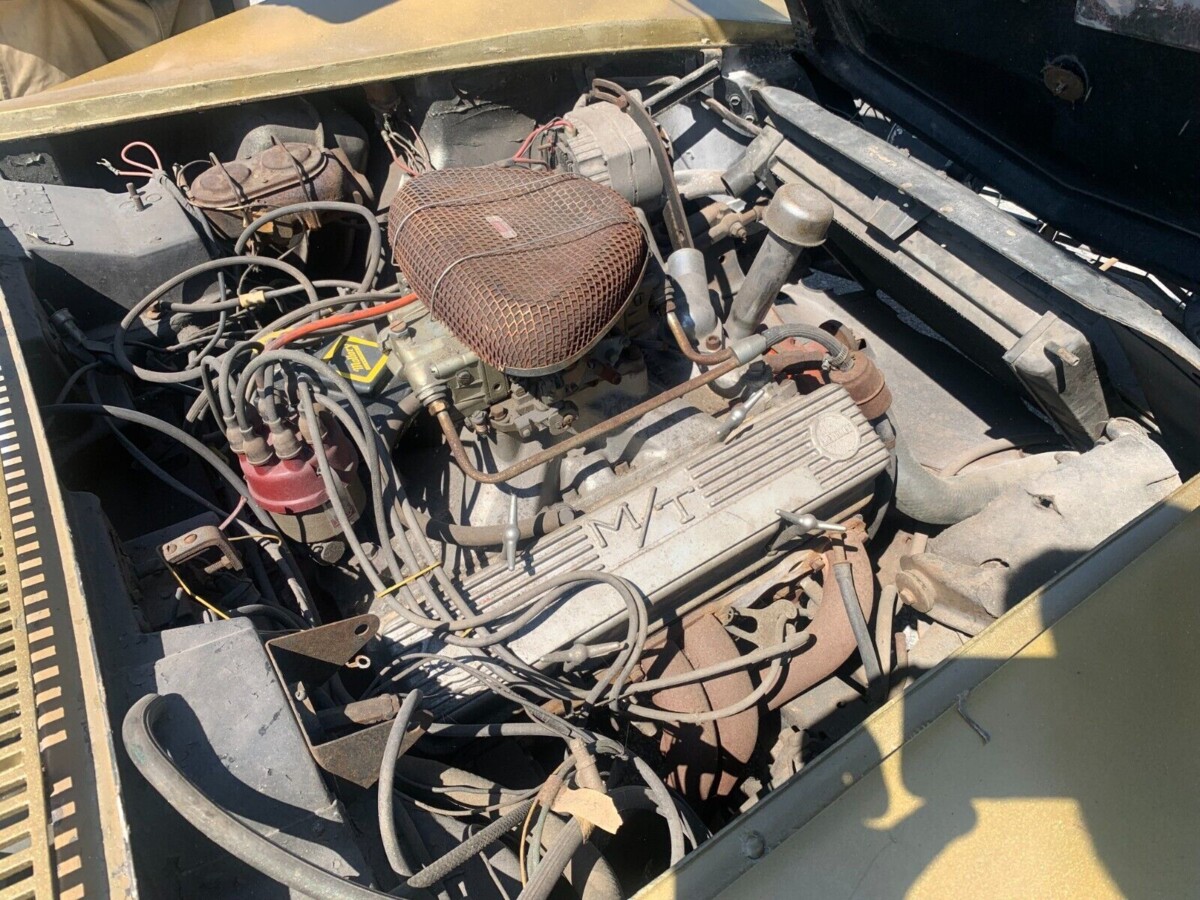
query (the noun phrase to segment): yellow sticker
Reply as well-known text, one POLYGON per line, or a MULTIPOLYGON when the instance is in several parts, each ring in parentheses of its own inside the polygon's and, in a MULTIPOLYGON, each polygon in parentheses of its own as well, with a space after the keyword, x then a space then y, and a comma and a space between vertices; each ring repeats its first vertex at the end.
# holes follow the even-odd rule
POLYGON ((333 362, 338 371, 351 382, 372 384, 387 364, 387 354, 379 352, 377 359, 372 360, 373 353, 367 351, 381 351, 381 345, 377 342, 355 336, 342 336, 329 347, 323 357, 327 361, 333 362))

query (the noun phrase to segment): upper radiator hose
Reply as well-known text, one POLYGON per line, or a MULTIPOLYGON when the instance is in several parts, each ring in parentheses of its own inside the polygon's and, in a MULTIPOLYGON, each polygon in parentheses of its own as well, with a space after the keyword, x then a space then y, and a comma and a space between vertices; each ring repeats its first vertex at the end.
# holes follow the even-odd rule
POLYGON ((1034 454, 1015 461, 948 478, 941 477, 924 468, 913 456, 902 438, 895 438, 897 469, 895 495, 896 509, 919 522, 935 525, 954 524, 978 513, 1005 489, 1034 475, 1056 467, 1059 461, 1055 453, 1034 454))

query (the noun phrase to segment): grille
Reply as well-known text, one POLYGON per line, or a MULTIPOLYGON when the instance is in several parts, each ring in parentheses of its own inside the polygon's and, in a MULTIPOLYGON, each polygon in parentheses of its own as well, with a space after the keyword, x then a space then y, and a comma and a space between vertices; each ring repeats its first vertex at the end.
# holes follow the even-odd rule
POLYGON ((534 376, 556 371, 574 362, 611 328, 640 282, 647 254, 645 237, 631 206, 611 189, 575 175, 539 173, 517 167, 492 167, 435 170, 415 178, 396 195, 390 210, 389 229, 396 265, 432 313, 487 363, 511 375, 534 376))
MULTIPOLYGON (((0 896, 30 900, 57 896, 51 845, 51 826, 55 831, 53 854, 58 860, 58 886, 62 896, 84 896, 71 890, 69 873, 79 867, 70 808, 63 809, 63 797, 51 796, 43 774, 42 754, 62 741, 64 735, 57 709, 63 701, 59 686, 55 632, 43 588, 43 537, 31 508, 30 485, 21 456, 22 448, 17 440, 6 380, 0 372, 0 896)), ((54 793, 72 794, 70 777, 55 787, 54 793)))

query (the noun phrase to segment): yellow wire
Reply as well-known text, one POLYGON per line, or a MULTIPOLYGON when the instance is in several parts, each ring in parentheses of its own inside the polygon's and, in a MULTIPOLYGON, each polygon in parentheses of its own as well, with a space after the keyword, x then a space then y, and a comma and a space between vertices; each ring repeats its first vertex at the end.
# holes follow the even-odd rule
POLYGON ((226 539, 231 542, 250 540, 258 540, 263 539, 272 541, 282 545, 282 540, 278 535, 266 533, 260 534, 246 535, 227 537, 226 539))
POLYGON ((525 818, 520 832, 519 843, 519 871, 523 887, 527 884, 526 858, 526 845, 528 841, 529 834, 529 828, 535 811, 538 807, 536 797, 525 818))
POLYGON ((185 583, 170 563, 164 559, 164 564, 185 594, 197 602, 222 619, 230 619, 229 615, 202 597, 193 592, 185 583))
POLYGON ((423 569, 410 575, 391 587, 377 594, 376 599, 382 598, 391 594, 420 577, 439 567, 440 563, 436 562, 423 569))

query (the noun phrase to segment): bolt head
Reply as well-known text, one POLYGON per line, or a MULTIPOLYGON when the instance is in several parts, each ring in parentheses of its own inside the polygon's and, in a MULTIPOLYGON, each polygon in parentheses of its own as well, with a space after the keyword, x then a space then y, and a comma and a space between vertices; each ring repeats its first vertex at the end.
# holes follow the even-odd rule
POLYGON ((705 346, 707 350, 714 351, 720 349, 721 345, 721 341, 719 337, 715 335, 710 335, 705 340, 705 346))
POLYGON ((749 859, 758 859, 762 857, 766 849, 765 839, 758 831, 750 831, 743 837, 742 848, 744 856, 749 859))

